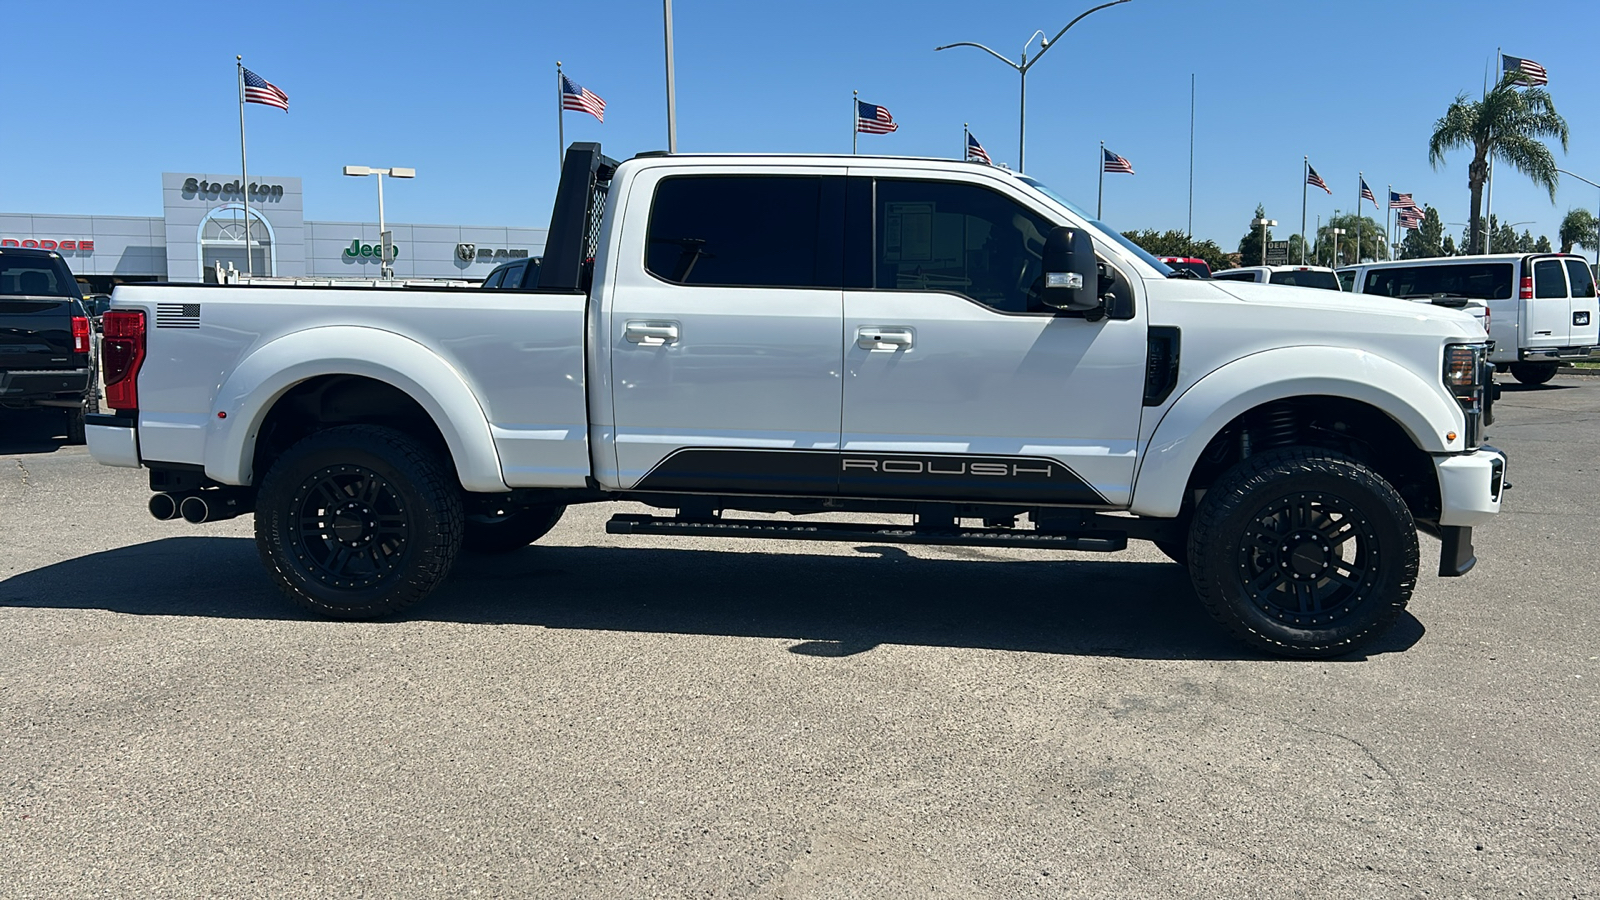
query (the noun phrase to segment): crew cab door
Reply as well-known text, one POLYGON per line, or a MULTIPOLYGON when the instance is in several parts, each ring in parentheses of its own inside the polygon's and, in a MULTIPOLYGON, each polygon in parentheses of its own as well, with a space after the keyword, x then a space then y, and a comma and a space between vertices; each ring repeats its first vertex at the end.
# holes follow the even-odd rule
POLYGON ((647 169, 631 184, 624 212, 623 238, 613 263, 618 273, 607 322, 617 487, 660 491, 831 494, 835 488, 841 400, 843 168, 763 166, 758 173, 696 165, 647 169))
MULTIPOLYGON (((896 178, 892 170, 852 171, 844 316, 844 396, 840 493, 849 496, 888 496, 999 502, 1012 501, 1119 507, 1129 504, 1141 413, 1146 353, 1146 318, 1138 302, 1132 318, 1091 320, 1041 304, 1043 239, 1055 223, 1009 184, 896 178), (870 204, 870 226, 860 225, 862 205, 870 204), (858 267, 852 254, 867 252, 867 266, 858 267)), ((1111 263, 1120 292, 1133 288, 1111 263)))

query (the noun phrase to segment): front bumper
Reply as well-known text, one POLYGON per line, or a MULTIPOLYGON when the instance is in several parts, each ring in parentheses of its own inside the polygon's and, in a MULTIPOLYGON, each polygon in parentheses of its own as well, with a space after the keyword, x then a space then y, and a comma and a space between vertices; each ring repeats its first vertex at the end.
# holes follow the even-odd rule
POLYGON ((85 417, 85 426, 86 441, 92 457, 102 465, 137 468, 141 465, 139 451, 136 419, 119 417, 113 414, 92 414, 85 417))
POLYGON ((1502 495, 1506 486, 1505 479, 1507 457, 1503 452, 1491 446, 1484 445, 1474 452, 1434 458, 1440 489, 1441 511, 1438 523, 1442 526, 1472 526, 1485 523, 1499 512, 1502 495))

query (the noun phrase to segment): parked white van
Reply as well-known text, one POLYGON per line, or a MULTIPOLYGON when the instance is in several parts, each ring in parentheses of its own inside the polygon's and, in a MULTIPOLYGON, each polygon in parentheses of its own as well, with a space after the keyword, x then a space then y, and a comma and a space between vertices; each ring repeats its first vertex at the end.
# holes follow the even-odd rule
POLYGON ((1584 258, 1569 254, 1503 254, 1375 262, 1339 269, 1340 280, 1348 279, 1354 292, 1437 302, 1461 298, 1485 301, 1490 311, 1488 330, 1493 346, 1489 360, 1524 384, 1541 384, 1551 380, 1563 359, 1585 359, 1600 343, 1600 317, 1593 274, 1584 258))

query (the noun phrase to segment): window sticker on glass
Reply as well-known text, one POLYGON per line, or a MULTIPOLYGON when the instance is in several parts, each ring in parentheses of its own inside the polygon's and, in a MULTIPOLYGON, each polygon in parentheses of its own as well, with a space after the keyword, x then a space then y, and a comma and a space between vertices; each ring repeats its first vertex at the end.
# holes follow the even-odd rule
POLYGON ((885 204, 885 259, 892 261, 928 261, 932 259, 933 239, 933 220, 936 213, 935 203, 905 202, 885 204))

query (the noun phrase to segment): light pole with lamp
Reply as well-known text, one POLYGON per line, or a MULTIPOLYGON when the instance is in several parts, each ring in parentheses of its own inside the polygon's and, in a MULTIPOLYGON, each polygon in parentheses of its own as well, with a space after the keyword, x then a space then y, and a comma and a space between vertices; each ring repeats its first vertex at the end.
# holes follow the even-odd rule
MULTIPOLYGON (((1557 167, 1556 171, 1560 173, 1568 175, 1581 181, 1593 187, 1600 188, 1600 184, 1589 180, 1567 170, 1557 167)), ((1594 248, 1596 252, 1596 265, 1600 268, 1600 241, 1596 241, 1597 246, 1594 248)), ((1597 219, 1597 230, 1600 230, 1600 219, 1597 219)))
MULTIPOLYGON (((1333 239, 1333 267, 1339 266, 1340 244, 1340 237, 1346 233, 1346 229, 1331 226, 1328 230, 1333 239)), ((1358 262, 1359 260, 1359 247, 1358 249, 1358 262)))
POLYGON ((1254 227, 1261 227, 1261 260, 1260 265, 1266 265, 1266 246, 1268 237, 1268 233, 1267 229, 1278 225, 1278 221, 1269 219, 1265 217, 1260 217, 1252 220, 1250 224, 1254 227))
POLYGON ((415 169, 402 167, 380 168, 364 166, 344 166, 343 175, 355 177, 377 176, 379 213, 380 243, 381 248, 380 263, 380 277, 386 279, 392 277, 393 246, 392 237, 385 227, 382 179, 385 174, 391 177, 409 179, 415 177, 415 169))
POLYGON ((1091 13, 1129 1, 1125 0, 1112 0, 1085 11, 1072 20, 1051 39, 1044 39, 1042 30, 1036 30, 1024 44, 1019 62, 1014 62, 1005 56, 982 44, 971 42, 959 42, 936 47, 935 52, 961 46, 969 46, 984 50, 1017 71, 1020 76, 1019 115, 1019 156, 1018 173, 1024 171, 1026 80, 1027 73, 1039 60, 1050 47, 1054 46, 1069 29, 1091 13), (1027 49, 1035 37, 1041 38, 1041 48, 1031 61, 1027 55, 1027 49))

